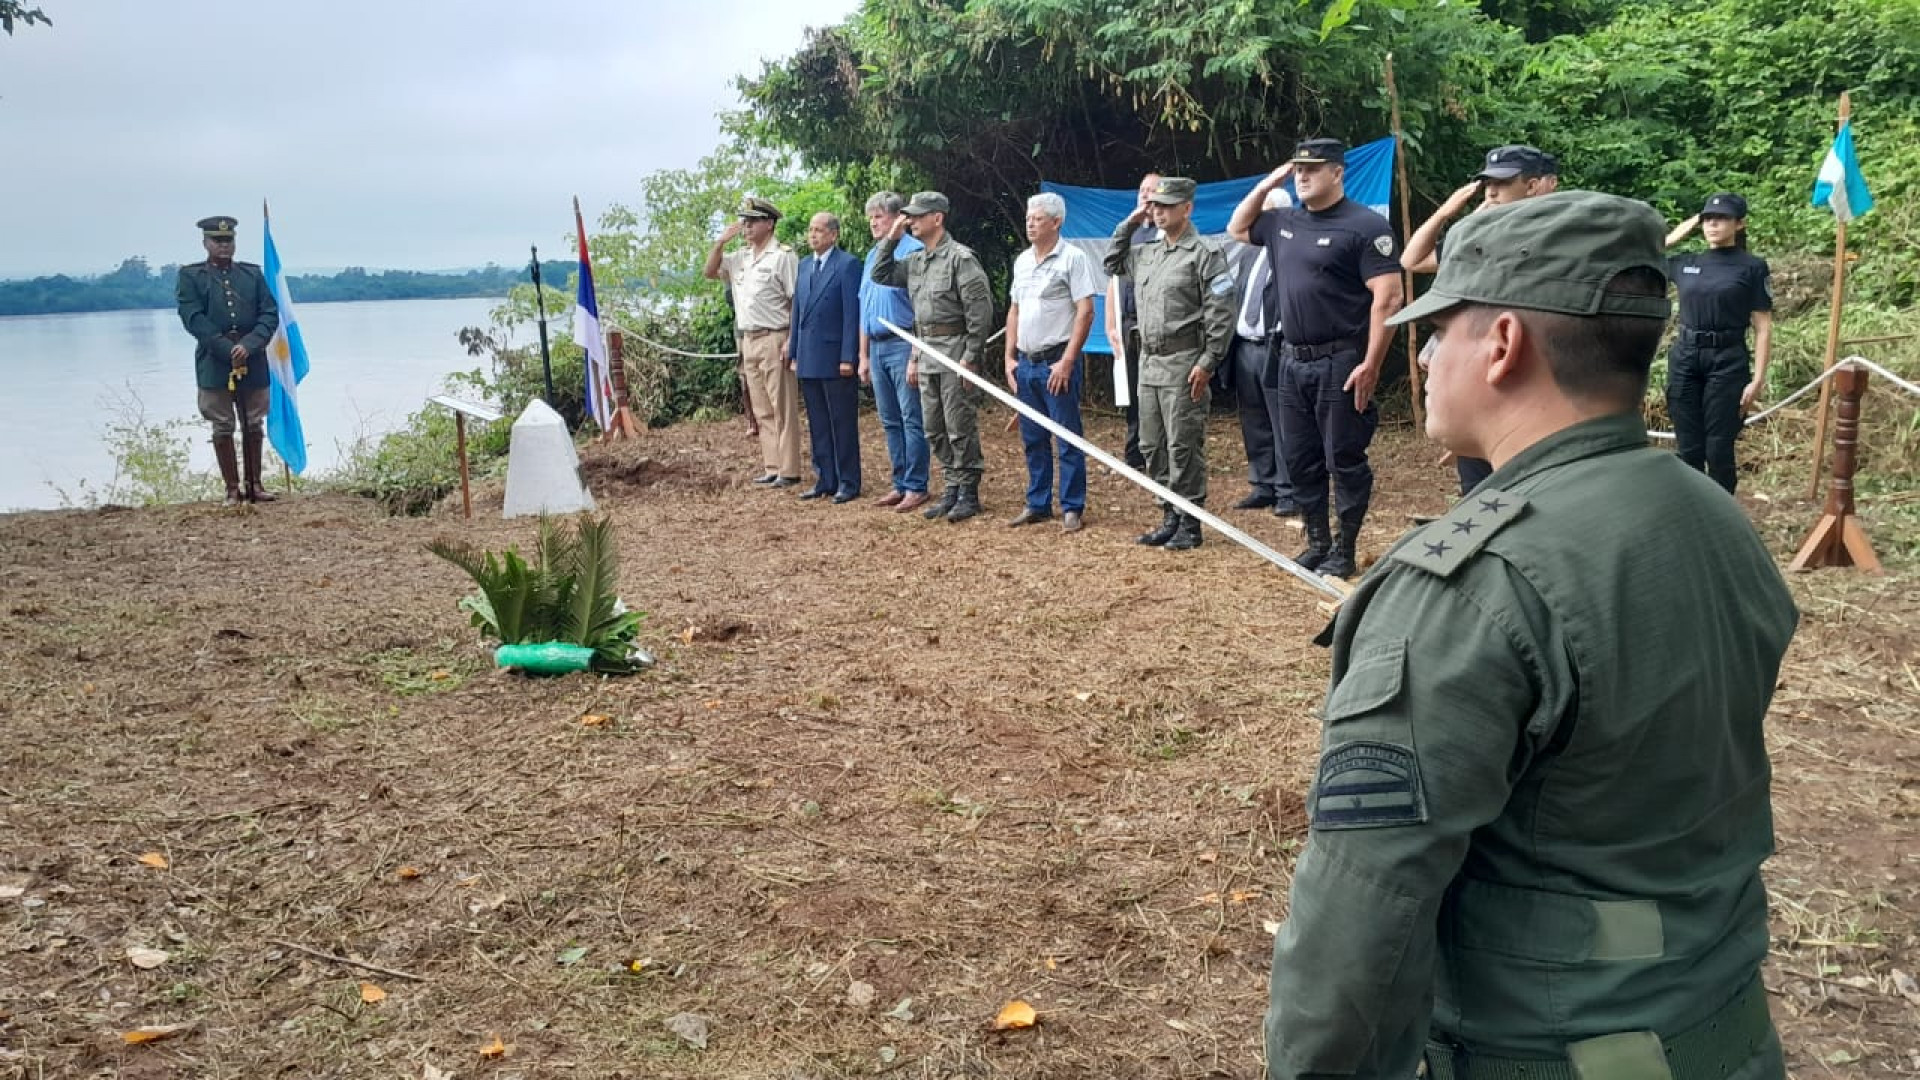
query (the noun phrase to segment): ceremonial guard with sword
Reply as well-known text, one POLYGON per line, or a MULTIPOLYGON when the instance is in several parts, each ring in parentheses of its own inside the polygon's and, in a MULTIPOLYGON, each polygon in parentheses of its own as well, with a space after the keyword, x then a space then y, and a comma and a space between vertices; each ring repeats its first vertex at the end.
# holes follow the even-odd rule
POLYGON ((270 379, 262 352, 279 325, 278 310, 261 266, 234 260, 236 218, 218 215, 198 221, 208 259, 179 268, 176 290, 179 317, 196 342, 195 361, 199 413, 212 425, 212 441, 224 484, 226 504, 275 501, 261 484, 264 425, 270 402, 270 379), (236 428, 242 432, 245 478, 243 487, 233 439, 236 428))

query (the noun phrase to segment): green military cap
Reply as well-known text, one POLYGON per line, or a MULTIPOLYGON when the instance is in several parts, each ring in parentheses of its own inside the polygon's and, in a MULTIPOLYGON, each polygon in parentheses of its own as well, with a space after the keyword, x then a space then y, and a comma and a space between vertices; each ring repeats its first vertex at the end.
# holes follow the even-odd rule
POLYGON ((778 208, 769 200, 755 196, 748 196, 743 199, 737 215, 743 219, 765 218, 777 221, 782 215, 778 208))
POLYGON ((1193 200, 1197 185, 1193 179, 1181 177, 1163 177, 1148 196, 1148 201, 1165 205, 1175 205, 1193 200))
POLYGON ((197 224, 207 238, 220 239, 230 239, 234 237, 234 232, 237 222, 235 218, 227 216, 214 216, 201 219, 197 224))
POLYGON ((1609 294, 1606 287, 1621 272, 1641 266, 1665 276, 1665 224, 1660 215, 1644 202, 1592 191, 1563 191, 1477 211, 1452 228, 1430 291, 1388 320, 1392 326, 1424 318, 1463 303, 1581 315, 1624 315, 1665 319, 1671 310, 1664 291, 1658 297, 1609 294))
POLYGON ((950 213, 950 201, 945 195, 937 191, 921 191, 914 194, 908 204, 901 210, 905 216, 919 216, 935 212, 950 213))

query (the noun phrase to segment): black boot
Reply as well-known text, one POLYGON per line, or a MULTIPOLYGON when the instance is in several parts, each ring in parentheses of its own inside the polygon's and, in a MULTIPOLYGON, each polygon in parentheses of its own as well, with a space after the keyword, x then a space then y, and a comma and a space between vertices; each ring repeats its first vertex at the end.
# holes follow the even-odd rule
POLYGON ((1343 578, 1352 577, 1357 570, 1356 555, 1358 538, 1365 510, 1341 512, 1338 532, 1330 554, 1322 561, 1317 569, 1322 575, 1343 578))
POLYGON ((1178 526, 1175 533, 1164 546, 1167 551, 1180 551, 1191 550, 1200 546, 1202 542, 1202 531, 1200 519, 1191 515, 1181 514, 1178 526))
POLYGON ((1138 537, 1136 543, 1149 546, 1164 546, 1170 541, 1178 530, 1182 515, 1170 505, 1163 508, 1163 519, 1158 527, 1138 537))
POLYGON ((978 497, 978 484, 963 484, 946 519, 951 523, 957 523, 978 515, 982 510, 978 497))
POLYGON ((928 520, 936 520, 948 515, 958 500, 960 488, 956 485, 950 485, 945 488, 941 497, 926 508, 923 512, 923 517, 928 520))
POLYGON ((233 439, 229 436, 216 436, 211 440, 225 487, 225 505, 230 506, 236 505, 244 500, 240 471, 233 439))
POLYGON ((1331 554, 1332 538, 1324 507, 1317 510, 1303 510, 1302 518, 1309 546, 1295 558, 1295 562, 1307 570, 1318 571, 1331 554))
POLYGON ((243 450, 247 502, 276 502, 277 497, 267 492, 262 483, 263 448, 264 434, 260 429, 249 429, 244 433, 243 450))

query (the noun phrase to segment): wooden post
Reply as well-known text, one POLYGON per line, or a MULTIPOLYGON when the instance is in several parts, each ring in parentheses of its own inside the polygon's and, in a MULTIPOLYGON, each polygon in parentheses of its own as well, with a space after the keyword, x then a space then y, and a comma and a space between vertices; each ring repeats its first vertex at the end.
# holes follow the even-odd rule
POLYGON ((1884 571, 1854 512, 1853 481, 1857 465, 1858 425, 1861 401, 1867 385, 1867 370, 1850 362, 1836 371, 1829 384, 1837 384, 1839 400, 1834 441, 1833 473, 1823 514, 1788 567, 1795 572, 1827 566, 1856 566, 1870 573, 1879 574, 1884 571))
MULTIPOLYGON (((1410 214, 1410 196, 1406 165, 1405 141, 1402 133, 1400 107, 1393 71, 1392 53, 1385 56, 1385 81, 1390 103, 1391 128, 1394 139, 1395 165, 1403 230, 1410 236, 1414 228, 1410 214)), ((1424 432, 1424 408, 1421 373, 1418 360, 1419 343, 1417 326, 1410 322, 1406 327, 1411 401, 1416 430, 1424 432)), ((1408 304, 1413 300, 1413 273, 1403 270, 1403 293, 1408 304)))
POLYGON ((463 504, 463 518, 471 519, 471 508, 469 474, 469 466, 466 436, 466 418, 463 412, 456 411, 456 428, 457 452, 459 463, 463 504))
MULTIPOLYGON (((1846 222, 1836 215, 1836 244, 1831 291, 1829 325, 1821 371, 1829 370, 1837 359, 1844 293, 1846 245, 1846 222)), ((1832 379, 1822 383, 1819 398, 1815 445, 1813 449, 1813 466, 1808 495, 1809 499, 1817 497, 1825 450, 1829 420, 1832 379)), ((1843 127, 1850 117, 1850 95, 1843 90, 1838 109, 1838 124, 1843 127)))
POLYGON ((639 437, 639 428, 627 404, 628 398, 622 332, 615 330, 609 333, 609 360, 610 374, 615 400, 618 404, 600 441, 604 442, 639 437))

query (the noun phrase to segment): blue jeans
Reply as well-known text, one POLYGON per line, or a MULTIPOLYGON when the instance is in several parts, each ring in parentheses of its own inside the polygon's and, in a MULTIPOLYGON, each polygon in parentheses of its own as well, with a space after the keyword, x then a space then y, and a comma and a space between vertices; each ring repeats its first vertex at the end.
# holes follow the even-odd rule
MULTIPOLYGON (((1047 387, 1051 364, 1035 361, 1029 353, 1019 352, 1015 375, 1019 399, 1077 436, 1083 432, 1080 405, 1084 362, 1076 362, 1065 392, 1055 395, 1047 387)), ((1044 513, 1051 511, 1054 481, 1054 435, 1022 415, 1020 426, 1029 481, 1026 494, 1026 507, 1031 510, 1044 513)), ((1085 454, 1079 448, 1061 438, 1058 448, 1061 511, 1084 512, 1086 483, 1085 454)), ((1047 354, 1057 359, 1060 350, 1049 350, 1047 354)))
POLYGON ((876 408, 885 436, 891 468, 891 480, 894 491, 925 493, 928 487, 929 471, 929 449, 925 436, 918 390, 906 382, 906 370, 912 347, 901 338, 871 339, 869 346, 869 367, 876 408))

